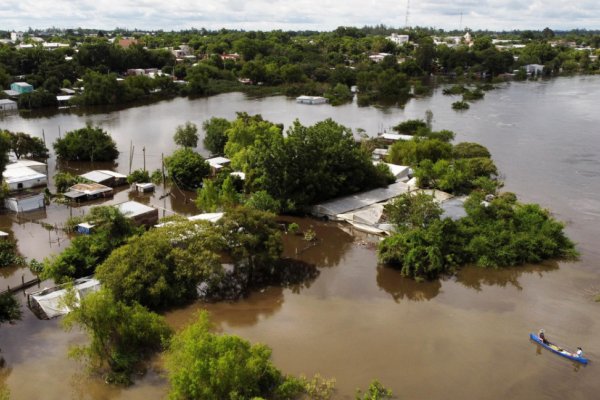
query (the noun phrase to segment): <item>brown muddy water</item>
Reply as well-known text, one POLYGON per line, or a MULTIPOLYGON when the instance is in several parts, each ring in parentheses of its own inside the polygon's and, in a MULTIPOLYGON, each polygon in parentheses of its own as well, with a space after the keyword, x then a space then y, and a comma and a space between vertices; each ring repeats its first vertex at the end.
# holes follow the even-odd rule
MULTIPOLYGON (((60 125, 62 133, 91 121, 113 133, 122 153, 116 169, 127 174, 130 140, 138 149, 145 145, 149 169, 160 167, 160 153, 168 154, 174 149, 171 139, 175 126, 189 120, 199 123, 212 116, 234 117, 236 110, 262 114, 267 119, 289 125, 296 117, 307 125, 328 117, 353 128, 363 128, 372 134, 407 118, 422 118, 427 108, 434 112, 434 128, 455 130, 460 141, 476 141, 488 146, 506 179, 506 189, 516 192, 522 200, 540 202, 567 223, 567 233, 577 242, 582 258, 577 263, 555 263, 498 270, 466 268, 456 276, 422 284, 404 278, 393 270, 376 264, 375 238, 352 233, 347 226, 304 219, 297 221, 305 228, 312 224, 319 238, 317 246, 309 247, 298 237, 285 237, 286 253, 317 265, 321 273, 312 283, 290 288, 270 287, 236 303, 197 304, 166 314, 168 322, 179 329, 190 321, 198 309, 208 308, 218 329, 271 346, 275 364, 287 373, 311 375, 316 373, 337 379, 338 399, 352 399, 354 391, 376 377, 402 399, 593 399, 600 393, 600 373, 596 364, 600 358, 600 303, 594 303, 588 292, 600 289, 600 224, 600 115, 596 110, 600 100, 600 78, 576 77, 544 82, 512 83, 490 93, 465 113, 455 113, 449 106, 455 100, 436 91, 432 97, 412 100, 402 109, 357 108, 355 104, 340 107, 299 105, 282 97, 253 100, 236 93, 191 101, 179 99, 131 109, 96 114, 74 113, 3 117, 0 127, 40 135, 43 128, 48 141, 54 140, 60 125), (569 347, 582 346, 592 363, 583 368, 537 347, 528 340, 528 333, 544 327, 551 340, 569 347)), ((25 307, 23 321, 0 327, 0 346, 5 363, 0 372, 0 382, 9 388, 14 399, 44 398, 49 399, 157 399, 165 397, 166 385, 158 359, 131 389, 111 388, 96 377, 89 377, 78 363, 66 357, 68 346, 86 341, 80 332, 62 332, 60 320, 38 321, 25 307)), ((39 224, 60 224, 65 218, 87 210, 52 204, 46 211, 17 218, 8 214, 0 216, 0 230, 12 232, 24 256, 39 259, 62 251, 70 239, 39 224)), ((173 211, 184 214, 196 213, 190 195, 173 191, 173 196, 159 199, 167 189, 159 188, 155 194, 140 196, 140 201, 160 207, 165 216, 173 211)), ((0 270, 0 287, 20 281, 25 270, 0 270)), ((116 203, 138 196, 124 189, 109 202, 116 203)), ((133 168, 141 168, 142 158, 137 149, 133 168)), ((92 167, 78 164, 68 166, 83 171, 92 167)))

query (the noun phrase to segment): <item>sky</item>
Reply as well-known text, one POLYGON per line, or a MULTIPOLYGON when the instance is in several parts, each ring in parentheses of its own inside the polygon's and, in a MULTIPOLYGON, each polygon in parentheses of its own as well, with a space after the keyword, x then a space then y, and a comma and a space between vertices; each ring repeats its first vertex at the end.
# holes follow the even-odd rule
POLYGON ((573 29, 600 29, 600 0, 456 0, 452 1, 432 0, 267 0, 39 0, 6 0, 0 3, 0 30, 25 30, 29 28, 74 28, 78 27, 109 30, 118 27, 122 28, 150 30, 177 30, 189 28, 263 30, 332 30, 339 26, 358 26, 382 24, 393 27, 405 27, 407 2, 410 1, 408 25, 440 28, 450 30, 469 28, 474 29, 502 30, 527 29, 540 30, 546 27, 556 30, 573 29))

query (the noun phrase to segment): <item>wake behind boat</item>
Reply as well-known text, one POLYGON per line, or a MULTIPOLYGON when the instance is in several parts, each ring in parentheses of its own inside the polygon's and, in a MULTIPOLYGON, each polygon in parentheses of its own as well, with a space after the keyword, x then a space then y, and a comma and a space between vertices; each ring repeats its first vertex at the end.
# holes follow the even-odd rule
POLYGON ((530 339, 534 341, 540 345, 556 354, 574 361, 584 364, 588 364, 588 359, 582 356, 578 356, 577 354, 570 352, 554 344, 550 343, 544 343, 540 337, 536 334, 530 332, 530 339))

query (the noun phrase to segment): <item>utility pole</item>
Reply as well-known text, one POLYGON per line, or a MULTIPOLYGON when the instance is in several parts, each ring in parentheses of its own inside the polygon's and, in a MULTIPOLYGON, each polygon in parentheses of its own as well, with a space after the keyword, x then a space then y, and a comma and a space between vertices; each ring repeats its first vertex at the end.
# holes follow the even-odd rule
POLYGON ((161 170, 163 181, 163 187, 165 186, 166 182, 164 167, 165 167, 164 160, 164 153, 161 153, 161 170))
POLYGON ((142 150, 143 150, 143 170, 146 171, 146 160, 145 149, 145 145, 142 150))
POLYGON ((405 21, 405 28, 409 28, 409 23, 410 5, 410 0, 407 0, 406 10, 405 21))

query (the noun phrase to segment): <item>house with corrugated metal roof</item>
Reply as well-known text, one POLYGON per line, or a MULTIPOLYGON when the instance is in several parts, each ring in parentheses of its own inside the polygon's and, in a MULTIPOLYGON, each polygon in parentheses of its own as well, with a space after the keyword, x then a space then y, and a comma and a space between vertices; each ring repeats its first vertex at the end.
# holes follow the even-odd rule
POLYGON ((107 186, 114 187, 126 184, 127 182, 127 176, 113 171, 107 170, 95 170, 79 175, 89 181, 107 186))

